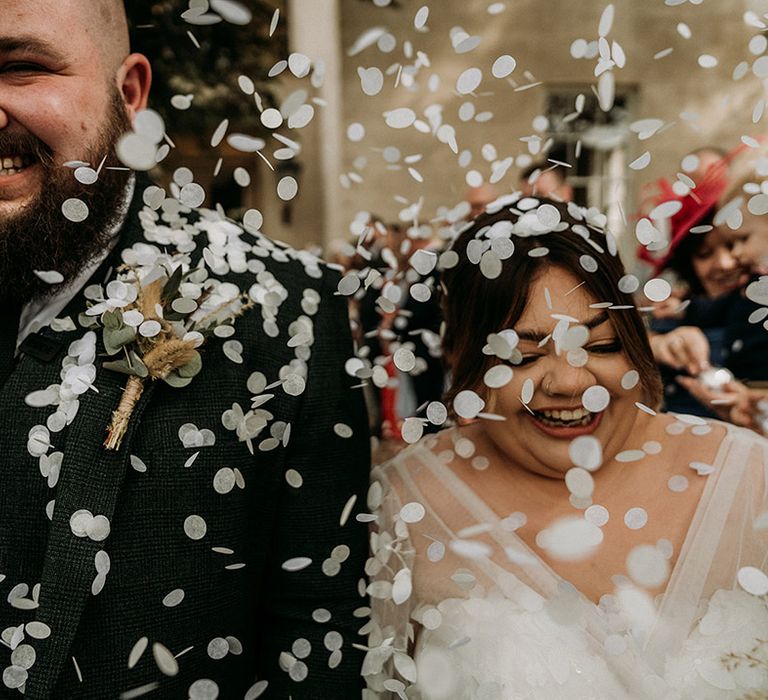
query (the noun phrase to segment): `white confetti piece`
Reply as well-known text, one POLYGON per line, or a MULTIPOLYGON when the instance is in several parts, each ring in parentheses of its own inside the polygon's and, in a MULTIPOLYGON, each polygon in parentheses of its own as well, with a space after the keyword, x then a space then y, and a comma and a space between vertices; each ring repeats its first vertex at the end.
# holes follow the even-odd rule
POLYGON ((422 6, 417 12, 414 19, 414 27, 418 30, 422 30, 425 26, 427 22, 429 15, 429 6, 422 6))
POLYGON ((398 108, 385 113, 385 121, 388 126, 395 129, 402 129, 410 127, 416 121, 416 114, 410 108, 398 108))
POLYGON ((651 160, 651 155, 649 151, 645 151, 643 154, 631 162, 628 167, 634 170, 641 170, 645 168, 650 164, 651 160))
POLYGON ((207 529, 207 525, 205 521, 201 516, 195 515, 191 515, 186 518, 183 525, 185 534, 192 540, 199 540, 206 536, 207 529))
POLYGON ((426 509, 421 503, 415 502, 410 502, 402 507, 400 511, 400 518, 405 522, 411 524, 419 522, 426 516, 426 509))
POLYGON ((526 405, 530 403, 533 398, 534 392, 534 384, 532 378, 526 378, 523 384, 521 391, 521 401, 526 405))
POLYGON ((490 388, 498 389, 509 383, 513 377, 513 369, 507 365, 499 364, 487 370, 484 376, 484 384, 490 388))
POLYGON ((671 294, 672 290, 670 283, 666 280, 661 278, 654 278, 646 283, 643 288, 643 292, 648 299, 654 302, 661 302, 667 300, 671 294))
POLYGON ((362 91, 369 96, 374 96, 380 93, 384 84, 384 76, 380 69, 376 67, 366 68, 358 67, 358 75, 360 79, 362 91))
POLYGON ((358 142, 362 141, 365 136, 366 131, 364 126, 361 124, 356 122, 349 125, 347 129, 347 137, 350 141, 354 142, 358 142))
POLYGON ((70 221, 77 223, 84 221, 89 216, 89 209, 85 202, 76 198, 71 198, 64 201, 61 208, 63 215, 70 221))
POLYGON ((159 670, 164 674, 168 676, 175 676, 179 671, 178 663, 171 652, 162 644, 156 641, 152 646, 152 653, 159 670))
POLYGON ((499 56, 494 62, 491 73, 495 78, 502 79, 507 77, 516 69, 516 61, 512 56, 504 54, 506 55, 499 56))
POLYGON ((58 284, 64 281, 64 276, 60 272, 56 271, 45 271, 35 270, 34 273, 37 277, 47 284, 58 284))
POLYGON ((472 93, 477 89, 482 81, 482 72, 479 68, 473 67, 464 71, 457 80, 456 87, 457 92, 463 95, 472 93))
POLYGON ((603 539, 603 534, 599 527, 582 518, 568 516, 556 521, 537 534, 536 541, 537 545, 544 549, 550 557, 563 561, 579 561, 588 558, 597 550, 603 539))
POLYGON ((283 562, 282 567, 284 571, 294 572, 302 570, 306 568, 312 564, 312 560, 307 557, 294 557, 283 562))
POLYGON ((598 36, 603 37, 607 36, 610 32, 613 25, 614 17, 615 13, 613 4, 609 4, 604 9, 599 20, 598 31, 598 36))
POLYGON ((285 176, 278 182, 277 189, 277 193, 280 199, 284 201, 289 201, 293 199, 298 192, 298 184, 295 178, 291 176, 285 176))
POLYGON ((667 580, 670 570, 668 561, 657 547, 648 544, 635 547, 628 554, 626 563, 629 576, 640 586, 653 589, 659 587, 667 580))
POLYGON ((646 525, 648 518, 647 512, 642 507, 635 507, 630 509, 625 513, 624 520, 625 525, 630 529, 635 530, 643 528, 646 525))
POLYGON ((309 57, 300 53, 290 53, 288 60, 288 67, 292 74, 297 78, 302 78, 308 76, 311 66, 311 61, 309 57))
POLYGON ((589 471, 596 471, 602 464, 602 446, 600 442, 596 437, 589 435, 577 436, 572 440, 569 446, 569 456, 574 465, 589 471))
POLYGON ((605 387, 599 385, 595 385, 586 389, 583 393, 581 399, 582 404, 585 409, 593 413, 598 413, 604 411, 610 403, 610 395, 608 391, 605 387))
POLYGON ((463 418, 470 419, 474 418, 485 408, 485 403, 481 397, 475 392, 471 390, 463 390, 456 395, 453 403, 453 407, 456 414, 463 418))
POLYGON ((768 574, 755 567, 747 566, 739 569, 737 576, 738 583, 745 591, 753 595, 758 596, 768 595, 768 574))
POLYGON ((587 508, 584 513, 584 517, 590 522, 599 527, 604 526, 609 521, 610 515, 608 509, 601 505, 595 504, 587 508))

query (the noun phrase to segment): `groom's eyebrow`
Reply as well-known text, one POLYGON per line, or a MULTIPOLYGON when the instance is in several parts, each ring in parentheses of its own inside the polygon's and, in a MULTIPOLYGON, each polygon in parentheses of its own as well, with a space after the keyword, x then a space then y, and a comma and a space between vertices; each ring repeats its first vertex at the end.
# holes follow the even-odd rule
POLYGON ((30 54, 50 59, 56 62, 62 62, 66 59, 63 54, 49 44, 33 36, 4 36, 0 35, 0 53, 7 54, 18 52, 19 53, 30 54))
MULTIPOLYGON (((551 330, 528 329, 522 329, 516 331, 519 339, 537 342, 540 342, 549 336, 552 332, 551 330)), ((592 330, 607 322, 609 317, 607 311, 602 311, 591 318, 578 324, 586 327, 587 329, 592 330)))

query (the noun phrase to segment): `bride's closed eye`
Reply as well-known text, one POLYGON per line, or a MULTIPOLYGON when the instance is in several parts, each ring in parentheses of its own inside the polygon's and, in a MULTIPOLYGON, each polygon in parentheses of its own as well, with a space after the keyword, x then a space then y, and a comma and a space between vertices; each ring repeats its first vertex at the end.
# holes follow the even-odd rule
POLYGON ((589 346, 585 348, 589 353, 604 354, 614 354, 622 351, 623 347, 620 341, 616 340, 612 340, 614 341, 589 346))
MULTIPOLYGON (((623 348, 622 344, 616 339, 609 342, 604 342, 588 346, 585 348, 589 353, 598 354, 613 354, 621 352, 623 348)), ((529 365, 545 355, 543 354, 533 354, 529 355, 524 355, 520 361, 516 363, 506 359, 503 363, 514 367, 519 367, 529 365)))

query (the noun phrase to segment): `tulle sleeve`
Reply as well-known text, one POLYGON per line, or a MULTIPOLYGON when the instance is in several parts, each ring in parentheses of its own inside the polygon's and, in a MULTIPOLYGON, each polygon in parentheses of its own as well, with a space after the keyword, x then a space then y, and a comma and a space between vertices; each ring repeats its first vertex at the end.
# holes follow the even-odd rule
MULTIPOLYGON (((416 680, 416 668, 412 658, 415 631, 411 616, 414 598, 412 594, 415 553, 407 522, 408 514, 401 515, 404 503, 409 503, 403 482, 398 476, 397 463, 402 461, 402 457, 374 469, 368 496, 368 506, 374 518, 370 534, 370 557, 365 568, 369 582, 367 590, 370 601, 370 620, 363 629, 368 638, 368 649, 362 668, 367 687, 364 693, 364 699, 402 697, 416 680)), ((413 510, 423 506, 411 503, 408 507, 413 510)))
POLYGON ((671 583, 661 611, 667 625, 658 630, 648 653, 660 661, 665 660, 667 680, 672 688, 683 690, 692 698, 765 697, 754 692, 768 687, 768 594, 768 442, 748 431, 731 427, 717 477, 718 482, 711 498, 699 508, 699 545, 687 553, 685 564, 671 583))

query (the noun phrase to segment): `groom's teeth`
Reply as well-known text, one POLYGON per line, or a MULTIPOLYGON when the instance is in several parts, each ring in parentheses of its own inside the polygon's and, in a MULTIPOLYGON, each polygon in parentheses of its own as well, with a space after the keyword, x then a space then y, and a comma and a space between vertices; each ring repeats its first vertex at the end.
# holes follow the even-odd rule
POLYGON ((10 155, 6 156, 0 156, 0 176, 6 176, 18 174, 32 163, 32 159, 27 156, 10 155))

